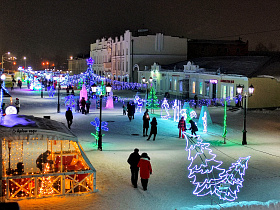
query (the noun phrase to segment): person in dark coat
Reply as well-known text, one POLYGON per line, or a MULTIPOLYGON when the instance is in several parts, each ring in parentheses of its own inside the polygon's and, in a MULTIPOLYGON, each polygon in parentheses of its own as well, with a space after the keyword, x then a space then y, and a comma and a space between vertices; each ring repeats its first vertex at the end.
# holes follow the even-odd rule
POLYGON ((133 110, 131 105, 128 101, 127 106, 128 117, 130 121, 132 120, 133 112, 133 110))
POLYGON ((122 109, 123 107, 123 115, 126 115, 127 109, 127 108, 124 103, 122 109))
POLYGON ((152 175, 152 169, 149 156, 148 157, 147 153, 142 153, 140 157, 140 160, 137 166, 140 168, 140 172, 141 182, 144 192, 145 191, 147 190, 148 182, 148 180, 150 176, 151 173, 152 175))
POLYGON ((151 124, 151 127, 150 134, 147 140, 150 140, 150 138, 152 135, 153 133, 154 135, 153 141, 155 141, 155 140, 157 133, 157 122, 156 117, 153 117, 153 118, 150 124, 151 124))
POLYGON ((41 154, 36 160, 36 164, 37 168, 39 168, 41 172, 42 172, 44 168, 43 169, 44 165, 43 164, 49 163, 50 165, 54 163, 53 162, 52 160, 48 160, 48 156, 52 153, 48 150, 47 151, 41 154))
POLYGON ((76 104, 76 112, 80 112, 80 103, 79 99, 77 99, 76 104))
POLYGON ((189 122, 191 125, 192 126, 188 129, 191 130, 191 134, 196 136, 196 131, 198 131, 198 130, 197 126, 193 120, 189 120, 189 122))
POLYGON ((15 104, 17 111, 17 115, 19 113, 20 105, 19 99, 17 97, 16 99, 15 104))
POLYGON ((85 105, 86 107, 86 102, 84 97, 83 96, 80 102, 82 111, 82 114, 86 114, 85 105))
POLYGON ((131 182, 135 189, 136 187, 137 189, 137 185, 138 177, 139 167, 137 165, 140 159, 139 150, 140 149, 135 148, 133 153, 131 153, 127 161, 130 165, 131 175, 131 182))
POLYGON ((135 110, 135 103, 133 101, 131 105, 132 111, 132 117, 134 120, 135 110))
POLYGON ((147 108, 143 116, 143 137, 148 136, 147 134, 149 126, 150 117, 149 116, 148 110, 147 108))
POLYGON ((86 102, 86 114, 90 112, 89 111, 91 103, 89 97, 88 100, 86 102))
POLYGON ((68 107, 68 109, 65 114, 66 120, 67 120, 68 128, 71 129, 70 126, 71 128, 73 117, 73 115, 70 107, 68 107))
POLYGON ((181 138, 181 134, 182 134, 182 138, 184 138, 184 135, 181 133, 184 132, 186 129, 186 124, 184 118, 185 117, 181 117, 181 118, 178 124, 179 132, 179 138, 181 138))

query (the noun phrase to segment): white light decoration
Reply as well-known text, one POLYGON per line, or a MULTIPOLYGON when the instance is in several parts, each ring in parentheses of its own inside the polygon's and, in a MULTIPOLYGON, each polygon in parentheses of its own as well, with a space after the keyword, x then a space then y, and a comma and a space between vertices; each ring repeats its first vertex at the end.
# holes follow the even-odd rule
POLYGON ((168 102, 166 98, 164 98, 161 106, 161 118, 166 119, 170 118, 169 110, 169 106, 168 102), (166 115, 165 116, 162 112, 164 108, 165 112, 166 115))
POLYGON ((15 114, 17 114, 17 110, 16 107, 12 106, 8 106, 5 110, 6 115, 15 114))
POLYGON ((203 132, 206 133, 207 133, 207 113, 205 110, 204 115, 202 118, 203 122, 203 129, 204 127, 203 132))
POLYGON ((175 98, 174 103, 173 107, 172 107, 174 111, 173 110, 174 116, 174 120, 175 122, 179 122, 180 115, 180 111, 181 101, 176 99, 175 98))

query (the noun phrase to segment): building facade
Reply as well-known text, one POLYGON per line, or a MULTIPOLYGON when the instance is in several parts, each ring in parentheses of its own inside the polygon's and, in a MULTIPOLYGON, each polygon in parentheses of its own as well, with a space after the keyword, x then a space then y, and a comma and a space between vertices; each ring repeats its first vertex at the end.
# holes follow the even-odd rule
POLYGON ((264 76, 248 77, 243 75, 231 74, 223 74, 218 71, 214 72, 210 72, 196 65, 191 64, 189 61, 188 64, 184 66, 184 70, 180 71, 161 69, 160 65, 153 64, 149 70, 138 72, 138 83, 143 83, 142 77, 146 79, 147 87, 153 86, 157 94, 161 94, 163 95, 167 92, 171 95, 176 96, 176 98, 187 99, 194 99, 195 94, 200 99, 224 99, 229 98, 231 102, 229 105, 236 106, 236 100, 238 95, 237 90, 237 86, 239 85, 243 86, 244 91, 248 93, 249 86, 253 84, 255 90, 253 95, 247 97, 247 108, 251 109, 276 108, 280 107, 280 81, 271 76, 264 76))
POLYGON ((68 70, 71 76, 72 75, 77 75, 81 73, 84 73, 87 69, 87 63, 86 58, 76 58, 70 57, 72 58, 68 59, 68 70))
POLYGON ((155 62, 161 64, 161 65, 178 62, 187 59, 187 39, 183 38, 168 36, 159 33, 154 35, 136 36, 132 36, 131 32, 127 30, 122 36, 108 39, 103 38, 90 45, 90 55, 94 60, 93 70, 96 74, 119 81, 132 82, 136 82, 138 79, 138 71, 148 69, 150 64, 155 62))

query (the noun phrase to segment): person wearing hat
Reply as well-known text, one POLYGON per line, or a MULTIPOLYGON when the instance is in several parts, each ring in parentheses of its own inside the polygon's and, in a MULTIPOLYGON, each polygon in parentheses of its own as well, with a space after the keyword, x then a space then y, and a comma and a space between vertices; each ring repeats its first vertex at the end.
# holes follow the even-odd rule
POLYGON ((151 173, 152 175, 152 169, 149 156, 148 157, 147 153, 142 153, 140 157, 140 160, 137 166, 140 168, 140 174, 142 186, 144 191, 146 191, 147 190, 148 182, 150 175, 151 173))
POLYGON ((137 189, 137 185, 138 177, 139 167, 137 165, 140 159, 139 150, 140 149, 135 148, 133 153, 131 153, 127 161, 130 165, 131 175, 131 182, 135 189, 136 187, 137 189))
POLYGON ((18 98, 16 98, 15 104, 17 111, 17 115, 19 113, 20 103, 18 98))

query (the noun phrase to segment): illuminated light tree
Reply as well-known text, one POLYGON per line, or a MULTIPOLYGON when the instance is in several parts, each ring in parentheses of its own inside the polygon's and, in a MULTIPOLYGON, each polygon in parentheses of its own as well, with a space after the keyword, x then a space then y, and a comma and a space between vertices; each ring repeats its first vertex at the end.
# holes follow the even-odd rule
POLYGON ((179 122, 180 117, 180 113, 181 101, 176 99, 174 101, 174 105, 172 107, 174 111, 173 110, 174 116, 174 120, 175 122, 179 122))
POLYGON ((201 110, 198 122, 198 126, 203 127, 204 129, 204 125, 206 120, 205 118, 203 120, 203 117, 205 117, 205 112, 206 112, 207 124, 207 126, 211 124, 212 124, 212 120, 207 106, 203 105, 201 109, 201 110))
POLYGON ((143 101, 137 94, 134 99, 134 103, 137 105, 136 108, 136 112, 142 113, 140 112, 142 112, 143 102, 143 101))
POLYGON ((200 136, 196 139, 190 138, 192 137, 185 132, 184 133, 186 141, 186 149, 185 149, 188 153, 188 159, 190 163, 188 167, 189 173, 188 178, 192 179, 192 183, 195 187, 193 194, 197 196, 204 196, 209 194, 218 196, 220 199, 224 200, 233 201, 237 199, 237 194, 243 186, 242 184, 244 180, 245 171, 248 167, 248 163, 250 156, 242 158, 242 157, 236 162, 231 164, 233 165, 227 170, 220 167, 224 162, 216 160, 216 156, 209 147, 211 145, 208 143, 204 143, 200 136))
POLYGON ((67 110, 69 106, 72 111, 72 109, 76 109, 75 108, 76 103, 73 95, 68 95, 70 96, 66 96, 65 99, 65 104, 66 110, 67 110))
MULTIPOLYGON (((93 135, 95 137, 96 143, 96 145, 99 139, 99 129, 100 121, 98 117, 97 118, 96 116, 95 121, 90 122, 92 126, 94 126, 96 130, 95 134, 93 133, 90 134, 93 135)), ((107 122, 103 121, 101 123, 101 129, 105 131, 108 131, 109 130, 107 126, 107 122)), ((102 134, 102 138, 104 135, 106 134, 102 134)))
POLYGON ((85 73, 84 74, 85 80, 85 84, 87 91, 91 91, 91 82, 93 81, 93 77, 94 73, 93 74, 92 66, 94 62, 94 61, 91 57, 85 61, 87 61, 87 63, 88 67, 85 73))
POLYGON ((50 86, 47 88, 49 97, 54 97, 55 91, 55 90, 54 86, 50 86))
POLYGON ((153 87, 151 87, 151 90, 148 97, 147 102, 146 108, 151 109, 153 112, 153 110, 158 108, 159 105, 157 95, 156 97, 156 93, 153 87))

